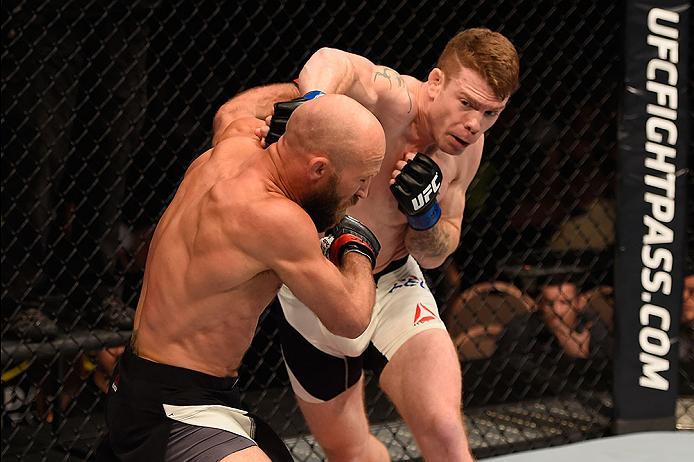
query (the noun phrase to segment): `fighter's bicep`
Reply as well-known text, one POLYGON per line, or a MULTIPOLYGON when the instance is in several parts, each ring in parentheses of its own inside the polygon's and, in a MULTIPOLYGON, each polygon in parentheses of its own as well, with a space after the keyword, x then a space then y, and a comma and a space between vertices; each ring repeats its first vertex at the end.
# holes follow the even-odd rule
MULTIPOLYGON (((339 284, 339 270, 323 256, 317 230, 306 213, 294 204, 283 204, 279 206, 266 207, 251 218, 254 225, 251 253, 266 266, 277 274, 284 284, 302 293, 317 286, 330 290, 330 286, 339 284)), ((301 296, 296 291, 294 295, 301 296)))
POLYGON ((269 256, 267 262, 271 269, 277 273, 284 284, 289 285, 299 283, 326 268, 329 263, 321 252, 320 242, 316 231, 309 228, 303 231, 294 228, 291 233, 287 233, 277 237, 273 245, 267 244, 269 256))
POLYGON ((438 201, 441 208, 442 217, 460 232, 462 220, 464 214, 466 189, 461 182, 456 180, 449 184, 444 195, 440 197, 438 201))
POLYGON ((317 256, 314 252, 310 255, 306 254, 297 259, 285 261, 275 270, 281 280, 292 292, 295 296, 316 313, 321 312, 324 306, 333 306, 331 298, 338 294, 346 295, 342 276, 339 270, 319 252, 317 256))
POLYGON ((412 98, 408 84, 407 78, 388 66, 378 65, 363 57, 350 54, 356 79, 346 94, 358 101, 368 109, 378 116, 387 113, 391 118, 394 112, 409 112, 412 108, 412 98))
POLYGON ((282 239, 276 251, 274 260, 269 264, 282 282, 291 290, 294 295, 313 311, 320 316, 327 307, 335 306, 340 299, 348 296, 344 282, 344 278, 336 266, 331 263, 322 253, 318 237, 314 231, 313 235, 307 234, 295 235, 288 239, 282 239))
MULTIPOLYGON (((453 172, 453 177, 442 195, 438 200, 444 217, 460 226, 464 213, 467 191, 472 181, 480 166, 483 143, 483 137, 476 144, 470 147, 470 152, 466 152, 463 156, 456 159, 455 168, 453 172)), ((448 172, 443 174, 445 177, 448 172)))

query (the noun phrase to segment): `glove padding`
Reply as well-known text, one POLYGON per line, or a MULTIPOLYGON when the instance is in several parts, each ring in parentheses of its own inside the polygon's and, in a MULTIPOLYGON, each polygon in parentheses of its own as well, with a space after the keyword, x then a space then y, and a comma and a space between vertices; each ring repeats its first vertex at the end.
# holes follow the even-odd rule
POLYGON ((363 224, 353 217, 346 215, 339 223, 332 228, 326 231, 324 236, 321 241, 323 252, 336 266, 340 266, 342 257, 345 253, 352 252, 360 253, 370 259, 373 268, 375 268, 376 260, 381 248, 380 244, 376 236, 363 224))
POLYGON ((438 221, 441 215, 441 210, 436 200, 437 194, 440 188, 442 179, 442 172, 438 165, 430 157, 418 152, 415 157, 404 166, 400 173, 395 179, 395 183, 390 186, 391 191, 399 204, 399 208, 407 217, 409 225, 415 230, 424 230, 432 228, 438 221))
POLYGON ((265 139, 266 146, 269 146, 277 141, 285 132, 287 123, 291 115, 296 108, 305 102, 324 95, 323 91, 313 90, 298 98, 287 101, 275 103, 273 115, 270 122, 269 131, 265 139))

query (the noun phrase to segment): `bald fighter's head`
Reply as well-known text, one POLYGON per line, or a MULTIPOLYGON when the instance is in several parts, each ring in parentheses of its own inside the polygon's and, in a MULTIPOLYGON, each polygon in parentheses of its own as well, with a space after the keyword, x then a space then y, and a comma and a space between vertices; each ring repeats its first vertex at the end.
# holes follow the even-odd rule
POLYGON ((378 173, 385 153, 385 137, 383 129, 377 118, 358 102, 344 95, 326 95, 302 104, 292 114, 287 124, 286 131, 280 140, 285 164, 294 162, 307 185, 301 196, 300 203, 313 219, 318 229, 323 230, 337 222, 349 207, 367 196, 371 179, 378 173))
POLYGON ((385 150, 385 138, 382 126, 376 117, 358 102, 346 96, 330 94, 320 97, 303 104, 294 111, 287 124, 285 136, 285 142, 292 151, 311 154, 318 154, 326 156, 338 166, 373 158, 383 157, 385 150))

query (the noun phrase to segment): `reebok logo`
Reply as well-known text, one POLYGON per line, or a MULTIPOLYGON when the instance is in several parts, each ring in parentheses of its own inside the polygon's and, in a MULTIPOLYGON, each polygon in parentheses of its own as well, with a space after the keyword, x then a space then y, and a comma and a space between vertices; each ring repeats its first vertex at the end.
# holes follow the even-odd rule
POLYGON ((417 304, 413 324, 414 326, 436 319, 436 315, 424 305, 420 303, 421 304, 417 304))
POLYGON ((423 192, 422 192, 412 199, 413 208, 415 212, 420 209, 425 205, 430 202, 430 198, 432 194, 436 194, 440 188, 439 176, 438 172, 437 172, 429 185, 427 185, 423 192))

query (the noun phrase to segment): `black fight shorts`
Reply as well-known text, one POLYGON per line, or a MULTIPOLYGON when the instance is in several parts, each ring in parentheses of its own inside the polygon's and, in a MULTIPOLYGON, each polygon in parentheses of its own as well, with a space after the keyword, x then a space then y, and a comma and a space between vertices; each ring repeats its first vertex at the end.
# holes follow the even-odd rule
POLYGON ((134 355, 128 347, 121 357, 114 374, 107 397, 106 418, 109 434, 99 449, 97 460, 109 461, 114 460, 138 462, 218 461, 224 457, 255 445, 259 446, 274 462, 289 462, 293 460, 285 445, 266 423, 242 409, 235 377, 221 378, 182 368, 153 362, 134 355))

